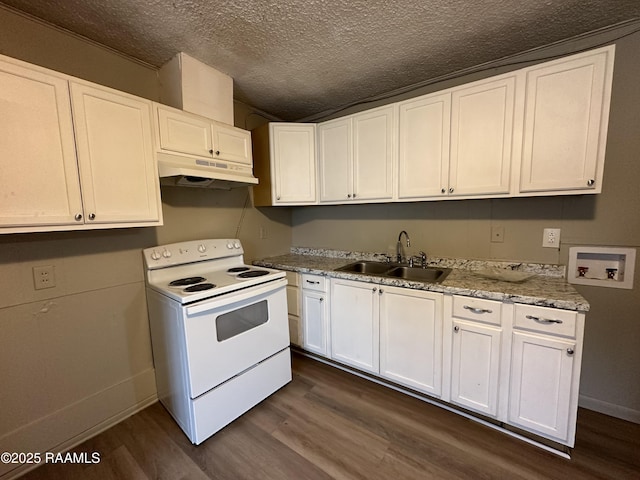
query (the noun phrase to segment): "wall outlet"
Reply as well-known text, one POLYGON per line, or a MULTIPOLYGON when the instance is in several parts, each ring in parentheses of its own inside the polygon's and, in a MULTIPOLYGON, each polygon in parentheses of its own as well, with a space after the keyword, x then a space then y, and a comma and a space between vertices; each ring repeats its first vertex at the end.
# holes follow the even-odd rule
POLYGON ((542 246, 546 248, 555 248, 560 249, 560 241, 561 229, 546 228, 543 232, 543 239, 542 246))
POLYGON ((500 226, 492 226, 491 229, 491 242, 494 243, 503 243, 504 241, 504 227, 500 226))
POLYGON ((268 233, 266 227, 262 226, 260 226, 259 229, 259 238, 262 239, 267 239, 268 237, 268 233))
POLYGON ((54 266, 50 265, 45 266, 37 266, 33 267, 34 288, 37 290, 49 288, 52 288, 56 286, 55 277, 55 271, 54 266))

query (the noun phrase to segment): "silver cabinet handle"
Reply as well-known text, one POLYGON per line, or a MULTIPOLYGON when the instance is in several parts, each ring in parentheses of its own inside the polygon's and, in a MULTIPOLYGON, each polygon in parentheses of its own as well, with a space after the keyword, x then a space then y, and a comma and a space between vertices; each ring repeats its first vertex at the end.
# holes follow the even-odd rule
POLYGON ((446 189, 444 188, 442 188, 441 191, 442 194, 446 193, 446 189))
POLYGON ((459 326, 454 326, 454 332, 458 333, 459 331, 459 326))
POLYGON ((356 194, 355 191, 353 194, 353 198, 356 198, 356 194))
POLYGON ((347 198, 351 198, 351 194, 349 194, 348 193, 347 198))
POLYGON ((562 324, 563 322, 562 320, 556 319, 550 319, 542 318, 531 315, 527 315, 526 318, 532 320, 533 320, 539 323, 546 324, 554 324, 552 323, 558 324, 562 324))
POLYGON ((74 218, 75 218, 76 221, 81 221, 83 216, 81 216, 83 215, 79 213, 77 214, 76 214, 74 218))
POLYGON ((587 186, 593 186, 595 184, 595 180, 593 179, 589 179, 587 182, 587 186))
POLYGON ((213 149, 209 149, 209 153, 212 155, 214 153, 213 149))
POLYGON ((278 195, 277 197, 276 195, 276 200, 280 200, 281 197, 278 195))
POLYGON ((321 296, 319 299, 320 302, 323 302, 324 300, 321 296))
POLYGON ((573 355, 574 353, 574 349, 572 348, 567 348, 567 350, 566 350, 568 355, 573 355))
POLYGON ((378 290, 377 289, 375 286, 372 290, 373 294, 374 293, 378 290))
POLYGON ((220 155, 220 151, 218 150, 216 150, 215 153, 218 157, 220 155))
POLYGON ((477 308, 466 305, 464 305, 463 308, 477 314, 492 313, 492 310, 488 309, 477 308))
POLYGON ((449 188, 449 193, 453 193, 454 192, 454 188, 452 187, 449 188))
POLYGON ((379 293, 380 295, 383 294, 384 290, 381 288, 380 287, 379 293))
POLYGON ((94 220, 96 217, 95 213, 91 213, 91 215, 90 213, 88 217, 89 219, 90 220, 94 220))

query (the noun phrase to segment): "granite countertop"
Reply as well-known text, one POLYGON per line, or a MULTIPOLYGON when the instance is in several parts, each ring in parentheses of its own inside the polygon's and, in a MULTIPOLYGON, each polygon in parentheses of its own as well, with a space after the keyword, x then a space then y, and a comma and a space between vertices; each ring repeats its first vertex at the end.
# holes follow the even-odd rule
POLYGON ((476 297, 496 300, 587 312, 590 304, 564 279, 564 266, 508 262, 455 259, 429 259, 428 266, 453 268, 451 272, 441 283, 432 283, 338 271, 334 269, 358 260, 383 260, 386 256, 378 254, 297 248, 295 246, 290 254, 272 257, 254 261, 254 265, 291 271, 321 275, 329 277, 378 283, 385 285, 476 297), (489 279, 481 276, 476 272, 484 268, 500 268, 531 273, 533 276, 520 283, 489 279))

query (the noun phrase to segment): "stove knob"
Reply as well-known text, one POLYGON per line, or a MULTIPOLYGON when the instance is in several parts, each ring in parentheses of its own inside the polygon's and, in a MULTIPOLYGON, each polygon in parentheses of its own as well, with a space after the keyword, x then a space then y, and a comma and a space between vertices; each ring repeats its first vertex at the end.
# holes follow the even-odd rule
POLYGON ((234 248, 236 249, 240 249, 241 246, 239 242, 235 241, 237 242, 234 242, 234 248))
POLYGON ((165 249, 162 254, 163 257, 166 258, 170 258, 172 254, 171 253, 170 251, 165 249))
POLYGON ((205 245, 203 244, 199 244, 197 248, 200 253, 205 253, 206 251, 207 250, 205 245))
POLYGON ((153 250, 152 254, 151 252, 151 259, 155 260, 159 260, 161 257, 161 256, 156 250, 153 250))
POLYGON ((227 242, 227 248, 229 249, 233 249, 233 243, 231 242, 227 242))

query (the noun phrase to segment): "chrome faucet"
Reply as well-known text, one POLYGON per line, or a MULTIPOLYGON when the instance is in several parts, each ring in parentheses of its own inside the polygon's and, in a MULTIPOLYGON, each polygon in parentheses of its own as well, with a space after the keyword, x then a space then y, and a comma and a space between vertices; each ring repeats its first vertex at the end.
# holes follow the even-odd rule
POLYGON ((402 263, 402 247, 401 238, 403 234, 405 235, 406 239, 406 246, 410 248, 410 239, 408 233, 404 230, 402 230, 399 235, 398 237, 397 246, 397 261, 398 263, 402 263))

